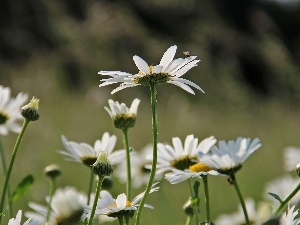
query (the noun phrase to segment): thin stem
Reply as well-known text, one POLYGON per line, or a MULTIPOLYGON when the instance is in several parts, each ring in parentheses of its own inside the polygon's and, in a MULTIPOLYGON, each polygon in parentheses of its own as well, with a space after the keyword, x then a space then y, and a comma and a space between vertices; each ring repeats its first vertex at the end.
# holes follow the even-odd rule
POLYGON ((118 217, 119 225, 123 225, 123 216, 120 216, 118 217))
POLYGON ((185 225, 190 225, 192 220, 192 216, 187 216, 186 220, 185 225))
POLYGON ((211 218, 210 220, 210 210, 209 195, 208 183, 207 179, 207 175, 203 175, 202 177, 204 186, 205 196, 206 213, 206 222, 210 222, 211 218))
POLYGON ((131 169, 130 156, 130 152, 128 138, 128 129, 126 128, 121 130, 123 131, 123 139, 124 145, 126 152, 126 157, 127 175, 126 193, 127 198, 130 199, 131 199, 131 169))
POLYGON ((137 210, 136 223, 134 224, 138 225, 140 223, 142 210, 144 206, 146 200, 149 194, 154 181, 155 174, 156 170, 157 158, 157 140, 158 136, 157 127, 157 115, 156 94, 156 84, 152 84, 150 85, 151 99, 152 119, 152 126, 153 146, 153 158, 151 170, 150 175, 146 189, 143 197, 141 200, 140 205, 137 210))
MULTIPOLYGON (((200 223, 198 213, 198 208, 192 203, 193 212, 195 217, 196 223, 196 225, 199 225, 200 223)), ((195 196, 194 190, 191 183, 191 179, 188 179, 189 189, 190 187, 191 198, 191 200, 192 202, 195 196)))
POLYGON ((51 209, 51 205, 53 197, 53 195, 55 191, 56 185, 55 178, 50 178, 50 182, 49 195, 49 201, 47 205, 47 211, 46 218, 46 222, 49 222, 50 215, 51 209))
POLYGON ((4 214, 3 211, 6 194, 10 178, 10 177, 15 159, 17 152, 21 142, 23 136, 25 132, 26 128, 30 121, 30 120, 25 119, 20 133, 15 144, 12 155, 10 163, 8 169, 5 179, 5 180, 2 193, 0 205, 0 223, 1 225, 1 220, 4 214))
POLYGON ((279 216, 282 212, 288 203, 296 194, 299 191, 300 187, 300 182, 293 191, 283 200, 275 212, 275 216, 279 216))
POLYGON ((232 183, 234 186, 238 195, 241 205, 244 215, 246 223, 246 225, 250 225, 250 221, 249 220, 247 211, 245 203, 244 198, 243 198, 238 185, 236 181, 236 179, 234 175, 230 175, 230 176, 232 183))
POLYGON ((95 196, 93 206, 89 220, 89 221, 88 225, 91 225, 92 224, 96 209, 99 195, 100 193, 102 183, 105 177, 106 176, 99 176, 99 179, 97 184, 95 196))
MULTIPOLYGON (((7 173, 7 169, 5 153, 3 147, 1 139, 1 136, 0 139, 0 151, 2 164, 4 175, 8 174, 7 173)), ((10 186, 8 183, 7 190, 8 197, 9 209, 9 215, 11 219, 12 216, 12 197, 10 187, 10 186)))
MULTIPOLYGON (((94 173, 92 167, 90 169, 90 177, 88 190, 87 197, 87 204, 89 207, 91 195, 93 185, 94 177, 94 173)), ((85 218, 84 223, 86 225, 87 225, 88 221, 88 218, 85 218)))

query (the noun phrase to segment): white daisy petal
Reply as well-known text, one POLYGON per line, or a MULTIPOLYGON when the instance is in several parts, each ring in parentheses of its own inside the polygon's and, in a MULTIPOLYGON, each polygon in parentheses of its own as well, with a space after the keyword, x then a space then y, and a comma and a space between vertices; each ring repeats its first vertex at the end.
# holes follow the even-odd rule
POLYGON ((161 60, 159 65, 163 67, 167 67, 168 65, 173 59, 175 55, 177 48, 177 46, 175 45, 173 46, 172 46, 169 48, 167 50, 164 54, 161 60))
POLYGON ((138 69, 144 74, 149 74, 150 72, 149 66, 148 65, 143 59, 138 56, 133 56, 133 59, 138 69))

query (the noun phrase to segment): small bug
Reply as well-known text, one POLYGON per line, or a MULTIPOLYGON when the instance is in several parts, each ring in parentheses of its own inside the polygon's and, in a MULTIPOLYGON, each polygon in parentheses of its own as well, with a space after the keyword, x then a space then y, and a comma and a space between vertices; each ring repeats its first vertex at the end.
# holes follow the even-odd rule
POLYGON ((190 57, 190 55, 189 51, 185 51, 184 53, 183 51, 184 57, 185 58, 190 57))

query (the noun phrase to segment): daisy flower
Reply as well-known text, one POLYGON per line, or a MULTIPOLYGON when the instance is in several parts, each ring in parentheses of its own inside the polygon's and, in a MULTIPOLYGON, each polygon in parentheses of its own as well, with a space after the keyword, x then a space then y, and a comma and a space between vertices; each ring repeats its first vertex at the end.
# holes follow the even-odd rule
POLYGON ((154 66, 150 66, 140 57, 135 55, 133 58, 135 64, 140 71, 136 74, 132 74, 124 72, 118 71, 101 71, 97 74, 111 76, 111 78, 103 79, 101 84, 98 86, 100 87, 116 83, 121 83, 121 85, 117 88, 112 91, 112 94, 123 89, 140 85, 147 86, 154 84, 169 83, 178 86, 191 94, 195 94, 193 90, 187 85, 189 85, 203 92, 204 92, 199 86, 192 82, 180 77, 192 68, 195 67, 200 60, 196 60, 197 56, 190 56, 183 58, 174 59, 177 48, 176 44, 167 49, 162 58, 159 65, 154 66))
MULTIPOLYGON (((49 221, 49 225, 66 224, 74 224, 80 221, 82 217, 84 210, 86 200, 86 196, 80 193, 71 187, 66 187, 62 189, 57 189, 54 194, 51 204, 51 209, 49 221)), ((29 203, 29 207, 37 212, 26 212, 25 215, 26 217, 30 218, 38 224, 36 225, 44 225, 46 221, 47 207, 34 203, 29 203)))
POLYGON ((130 108, 129 108, 123 103, 120 104, 118 101, 108 100, 108 101, 110 108, 106 107, 104 107, 105 109, 109 114, 113 121, 116 128, 122 129, 126 129, 134 126, 137 114, 138 107, 140 102, 140 100, 136 98, 132 103, 130 108))
POLYGON ((1 86, 0 84, 0 135, 6 135, 11 131, 16 133, 20 133, 21 129, 21 126, 16 122, 24 118, 21 115, 21 108, 27 100, 28 99, 28 95, 23 93, 19 93, 16 97, 17 98, 11 98, 10 96, 11 92, 10 88, 1 86))
MULTIPOLYGON (((117 196, 116 200, 112 196, 108 191, 104 190, 100 192, 100 197, 98 201, 96 210, 95 215, 106 215, 109 217, 113 217, 115 218, 120 216, 124 216, 133 215, 132 212, 136 211, 139 206, 139 203, 143 196, 144 196, 144 192, 138 195, 131 201, 128 200, 126 195, 123 193, 117 196)), ((152 193, 156 191, 158 191, 159 187, 154 187, 157 183, 152 186, 152 188, 149 193, 152 193)), ((91 208, 87 206, 86 211, 86 217, 90 217, 91 208)), ((149 205, 145 204, 145 207, 153 209, 153 207, 149 205)))
POLYGON ((101 151, 108 151, 108 160, 112 166, 122 161, 125 157, 125 151, 123 150, 113 151, 116 143, 116 136, 114 135, 110 136, 109 133, 105 132, 102 137, 102 139, 95 142, 94 147, 90 146, 89 144, 83 143, 69 142, 63 135, 61 138, 66 151, 59 150, 58 152, 66 156, 67 156, 66 160, 71 161, 82 163, 90 167, 91 165, 95 163, 100 152, 101 151))
POLYGON ((158 145, 158 155, 157 174, 163 173, 175 169, 183 171, 187 169, 191 166, 193 166, 199 163, 199 157, 197 156, 198 152, 207 153, 210 149, 216 142, 216 140, 213 136, 209 137, 198 143, 198 138, 194 138, 194 135, 188 135, 185 140, 184 145, 180 139, 181 138, 175 137, 172 139, 173 147, 169 145, 165 145, 160 143, 158 145))
MULTIPOLYGON (((274 180, 268 183, 267 184, 265 190, 265 196, 266 198, 271 200, 275 208, 276 207, 277 207, 280 202, 268 194, 266 193, 270 192, 278 195, 281 199, 285 199, 296 187, 299 183, 299 178, 294 178, 289 175, 287 175, 280 178, 274 180)), ((291 204, 296 205, 300 203, 300 192, 298 192, 290 201, 291 204)))
POLYGON ((294 211, 295 207, 296 206, 291 206, 293 207, 288 207, 288 211, 281 216, 280 221, 280 225, 296 225, 300 224, 300 219, 295 219, 295 218, 298 214, 298 210, 294 211))
POLYGON ((287 171, 291 171, 296 170, 296 166, 300 163, 300 149, 296 147, 290 146, 291 147, 286 147, 284 150, 284 169, 287 171))
MULTIPOLYGON (((152 161, 147 158, 147 156, 151 154, 153 150, 152 144, 149 144, 140 151, 135 151, 131 153, 130 157, 131 163, 131 168, 132 184, 134 188, 139 188, 143 185, 146 185, 148 182, 150 174, 150 170, 145 167, 147 165, 151 164, 152 161)), ((126 163, 125 161, 124 161, 120 163, 116 169, 116 173, 115 174, 120 180, 120 181, 124 183, 127 182, 126 163)), ((162 178, 162 174, 156 174, 155 180, 161 180, 162 178)))
MULTIPOLYGON (((8 221, 8 225, 21 225, 21 222, 22 212, 23 211, 19 210, 16 216, 16 218, 12 218, 8 221)), ((33 225, 35 224, 33 220, 32 222, 30 218, 22 225, 33 225)))
MULTIPOLYGON (((264 221, 270 217, 271 212, 268 207, 265 203, 260 204, 256 210, 255 201, 249 198, 245 200, 245 202, 248 213, 250 223, 254 225, 259 225, 263 224, 264 221)), ((239 204, 238 210, 235 212, 231 214, 225 214, 221 215, 216 219, 215 224, 222 225, 236 225, 245 224, 245 219, 243 211, 240 205, 239 204)))
POLYGON ((235 140, 231 140, 227 143, 224 141, 220 141, 218 146, 213 146, 210 152, 206 154, 202 152, 197 153, 201 159, 201 162, 205 164, 209 167, 217 171, 222 174, 228 175, 232 175, 239 170, 246 159, 261 146, 260 140, 257 138, 252 141, 250 138, 244 138, 240 137, 235 140))

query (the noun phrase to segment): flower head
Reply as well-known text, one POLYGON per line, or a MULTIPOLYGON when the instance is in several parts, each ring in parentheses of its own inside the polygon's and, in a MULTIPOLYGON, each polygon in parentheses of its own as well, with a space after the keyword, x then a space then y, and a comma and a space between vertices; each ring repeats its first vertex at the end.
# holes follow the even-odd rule
POLYGON ((21 131, 21 127, 17 122, 17 121, 22 119, 22 117, 20 113, 22 105, 26 102, 28 98, 27 94, 21 93, 18 94, 16 98, 11 98, 10 96, 11 92, 10 88, 1 86, 0 84, 0 135, 7 135, 9 131, 16 132, 14 133, 18 133, 21 131))
POLYGON ((39 119, 40 115, 38 110, 39 106, 39 99, 33 97, 30 101, 29 103, 22 107, 21 112, 22 116, 26 119, 31 121, 35 121, 39 119))
POLYGON ((79 162, 90 167, 91 165, 95 163, 99 155, 100 151, 106 151, 108 154, 108 159, 111 165, 115 165, 121 161, 125 158, 125 151, 123 150, 113 151, 116 143, 116 136, 114 135, 110 136, 107 132, 103 134, 102 139, 95 142, 94 147, 90 146, 89 144, 83 143, 69 142, 63 135, 61 138, 66 151, 61 151, 63 150, 57 151, 60 153, 68 157, 65 159, 69 161, 79 162))
POLYGON ((288 209, 286 213, 283 213, 283 214, 280 219, 280 225, 296 225, 300 224, 300 219, 295 219, 295 218, 298 214, 298 210, 294 211, 295 210, 295 206, 291 206, 293 207, 288 207, 288 209))
POLYGON ((108 161, 108 155, 107 151, 100 151, 99 155, 96 161, 92 166, 93 170, 94 173, 100 177, 102 177, 109 176, 113 171, 113 169, 111 165, 108 161))
MULTIPOLYGON (((133 212, 136 211, 140 201, 142 198, 144 194, 144 192, 136 196, 133 200, 129 201, 124 193, 118 195, 116 199, 114 199, 108 191, 104 190, 100 192, 100 197, 98 201, 96 210, 95 214, 98 215, 106 215, 110 217, 128 216, 131 217, 133 216, 133 212)), ((152 188, 149 193, 152 193, 156 191, 158 191, 159 187, 154 187, 157 183, 152 186, 152 188)), ((89 206, 86 210, 87 216, 86 214, 86 218, 90 216, 91 209, 89 206)), ((153 207, 149 205, 145 204, 144 206, 152 209, 153 207)))
POLYGON ((240 137, 235 140, 231 140, 227 143, 224 141, 220 141, 218 146, 213 146, 210 152, 206 154, 201 152, 197 153, 201 159, 201 162, 205 164, 211 168, 218 171, 219 173, 228 175, 232 175, 239 170, 246 159, 255 151, 261 146, 260 140, 257 138, 251 142, 251 138, 244 138, 240 137))
MULTIPOLYGON (((49 225, 73 224, 78 223, 81 219, 83 214, 86 201, 86 196, 78 192, 72 187, 66 187, 62 189, 57 189, 54 194, 51 204, 51 211, 49 221, 49 225)), ((44 225, 46 221, 47 208, 38 204, 34 203, 29 203, 29 207, 37 212, 26 212, 25 215, 30 218, 38 224, 36 225, 44 225)))
MULTIPOLYGON (((12 218, 8 221, 8 225, 21 225, 21 222, 22 212, 23 211, 19 210, 16 216, 16 218, 12 218)), ((35 224, 33 220, 32 222, 31 219, 29 219, 22 225, 33 225, 35 224)))
POLYGON ((103 83, 100 84, 99 87, 121 82, 120 86, 112 91, 112 94, 125 88, 132 87, 140 85, 147 86, 154 84, 170 83, 180 87, 191 94, 195 94, 193 90, 187 85, 189 85, 203 92, 203 91, 199 86, 192 82, 180 77, 192 68, 195 67, 200 60, 196 60, 196 56, 190 56, 183 58, 174 59, 177 47, 178 46, 174 45, 169 48, 164 54, 161 60, 159 65, 153 66, 149 66, 143 59, 138 56, 133 56, 133 59, 139 71, 137 74, 132 74, 124 72, 118 71, 101 71, 97 74, 111 76, 111 78, 103 79, 103 83))
POLYGON ((104 107, 105 109, 113 120, 115 127, 119 129, 126 129, 134 126, 135 124, 137 114, 138 106, 140 102, 140 100, 136 98, 132 103, 130 108, 129 108, 123 103, 120 104, 119 102, 111 100, 111 99, 108 101, 110 108, 106 107, 104 107))
MULTIPOLYGON (((151 164, 152 161, 147 158, 147 156, 151 154, 153 150, 153 148, 152 144, 149 144, 139 151, 135 151, 131 152, 130 158, 131 162, 131 171, 132 183, 133 187, 138 188, 139 188, 143 185, 146 185, 148 182, 150 174, 150 169, 149 169, 144 166, 151 164)), ((119 164, 118 165, 115 175, 119 178, 121 182, 127 182, 127 180, 126 161, 124 161, 119 164)), ((161 180, 162 178, 162 174, 156 174, 155 179, 157 180, 161 180)))
POLYGON ((199 158, 197 154, 198 152, 207 153, 212 146, 216 143, 216 139, 212 136, 203 140, 202 142, 198 143, 198 138, 194 138, 194 135, 188 135, 185 140, 184 146, 180 138, 176 137, 172 138, 173 146, 161 144, 160 142, 158 145, 158 156, 157 173, 163 173, 175 169, 183 171, 190 168, 190 166, 194 165, 199 163, 199 158))

